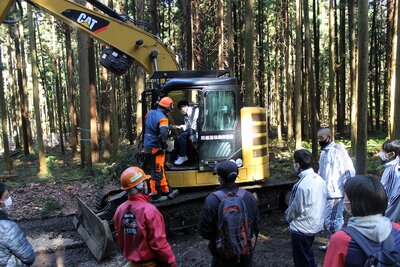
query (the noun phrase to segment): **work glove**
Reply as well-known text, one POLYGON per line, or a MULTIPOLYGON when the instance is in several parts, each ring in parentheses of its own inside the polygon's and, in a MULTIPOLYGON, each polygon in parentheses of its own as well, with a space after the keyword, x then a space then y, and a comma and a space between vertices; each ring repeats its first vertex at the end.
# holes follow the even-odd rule
POLYGON ((165 150, 165 149, 169 148, 168 147, 167 143, 161 143, 161 149, 165 150))

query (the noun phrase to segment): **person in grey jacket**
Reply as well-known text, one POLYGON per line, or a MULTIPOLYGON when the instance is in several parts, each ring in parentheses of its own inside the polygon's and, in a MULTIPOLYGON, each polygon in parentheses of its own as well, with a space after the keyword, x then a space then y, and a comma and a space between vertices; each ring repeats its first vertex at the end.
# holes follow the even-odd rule
POLYGON ((11 196, 8 189, 5 184, 0 183, 0 267, 11 267, 28 266, 33 264, 35 260, 35 254, 33 249, 31 245, 27 240, 18 225, 8 217, 8 210, 12 204, 11 196))

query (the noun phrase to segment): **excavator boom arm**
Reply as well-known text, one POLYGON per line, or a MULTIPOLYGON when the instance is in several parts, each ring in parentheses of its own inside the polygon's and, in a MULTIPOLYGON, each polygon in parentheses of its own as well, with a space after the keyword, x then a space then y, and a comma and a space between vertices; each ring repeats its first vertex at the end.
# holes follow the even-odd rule
MULTIPOLYGON (((39 8, 70 25, 87 33, 91 37, 108 46, 113 47, 123 52, 131 57, 141 65, 150 76, 156 71, 169 71, 178 70, 177 62, 175 60, 175 55, 166 47, 154 35, 142 30, 131 23, 123 22, 111 17, 86 8, 69 0, 26 0, 26 2, 39 8)), ((8 12, 15 0, 0 0, 0 23, 4 20, 8 12)))

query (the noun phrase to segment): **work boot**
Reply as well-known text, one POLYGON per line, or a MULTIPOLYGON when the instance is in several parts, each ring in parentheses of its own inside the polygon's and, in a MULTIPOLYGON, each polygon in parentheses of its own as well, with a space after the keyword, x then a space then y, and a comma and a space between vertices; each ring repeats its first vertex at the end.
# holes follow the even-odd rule
POLYGON ((152 203, 157 203, 162 202, 168 200, 168 197, 166 196, 161 196, 157 198, 151 198, 149 202, 152 203))
POLYGON ((176 189, 172 190, 171 192, 171 190, 162 194, 166 195, 168 198, 169 199, 174 199, 179 193, 180 192, 176 189))
POLYGON ((176 165, 180 165, 187 161, 188 160, 187 156, 182 156, 184 157, 179 156, 177 160, 174 161, 175 166, 176 165))
POLYGON ((150 201, 151 203, 155 203, 165 201, 169 198, 163 195, 165 194, 162 194, 158 192, 159 193, 150 193, 149 195, 151 199, 150 201))

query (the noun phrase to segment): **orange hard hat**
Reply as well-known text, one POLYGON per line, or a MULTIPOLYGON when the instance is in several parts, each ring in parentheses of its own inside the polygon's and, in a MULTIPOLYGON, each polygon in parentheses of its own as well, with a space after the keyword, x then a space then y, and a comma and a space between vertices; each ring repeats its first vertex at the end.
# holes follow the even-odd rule
POLYGON ((137 167, 129 167, 122 173, 120 178, 121 188, 123 190, 127 190, 133 188, 138 185, 142 182, 150 178, 151 177, 150 175, 146 175, 144 171, 141 168, 137 167))
POLYGON ((173 100, 169 97, 163 97, 158 103, 158 105, 167 109, 167 110, 171 110, 173 107, 173 100))

